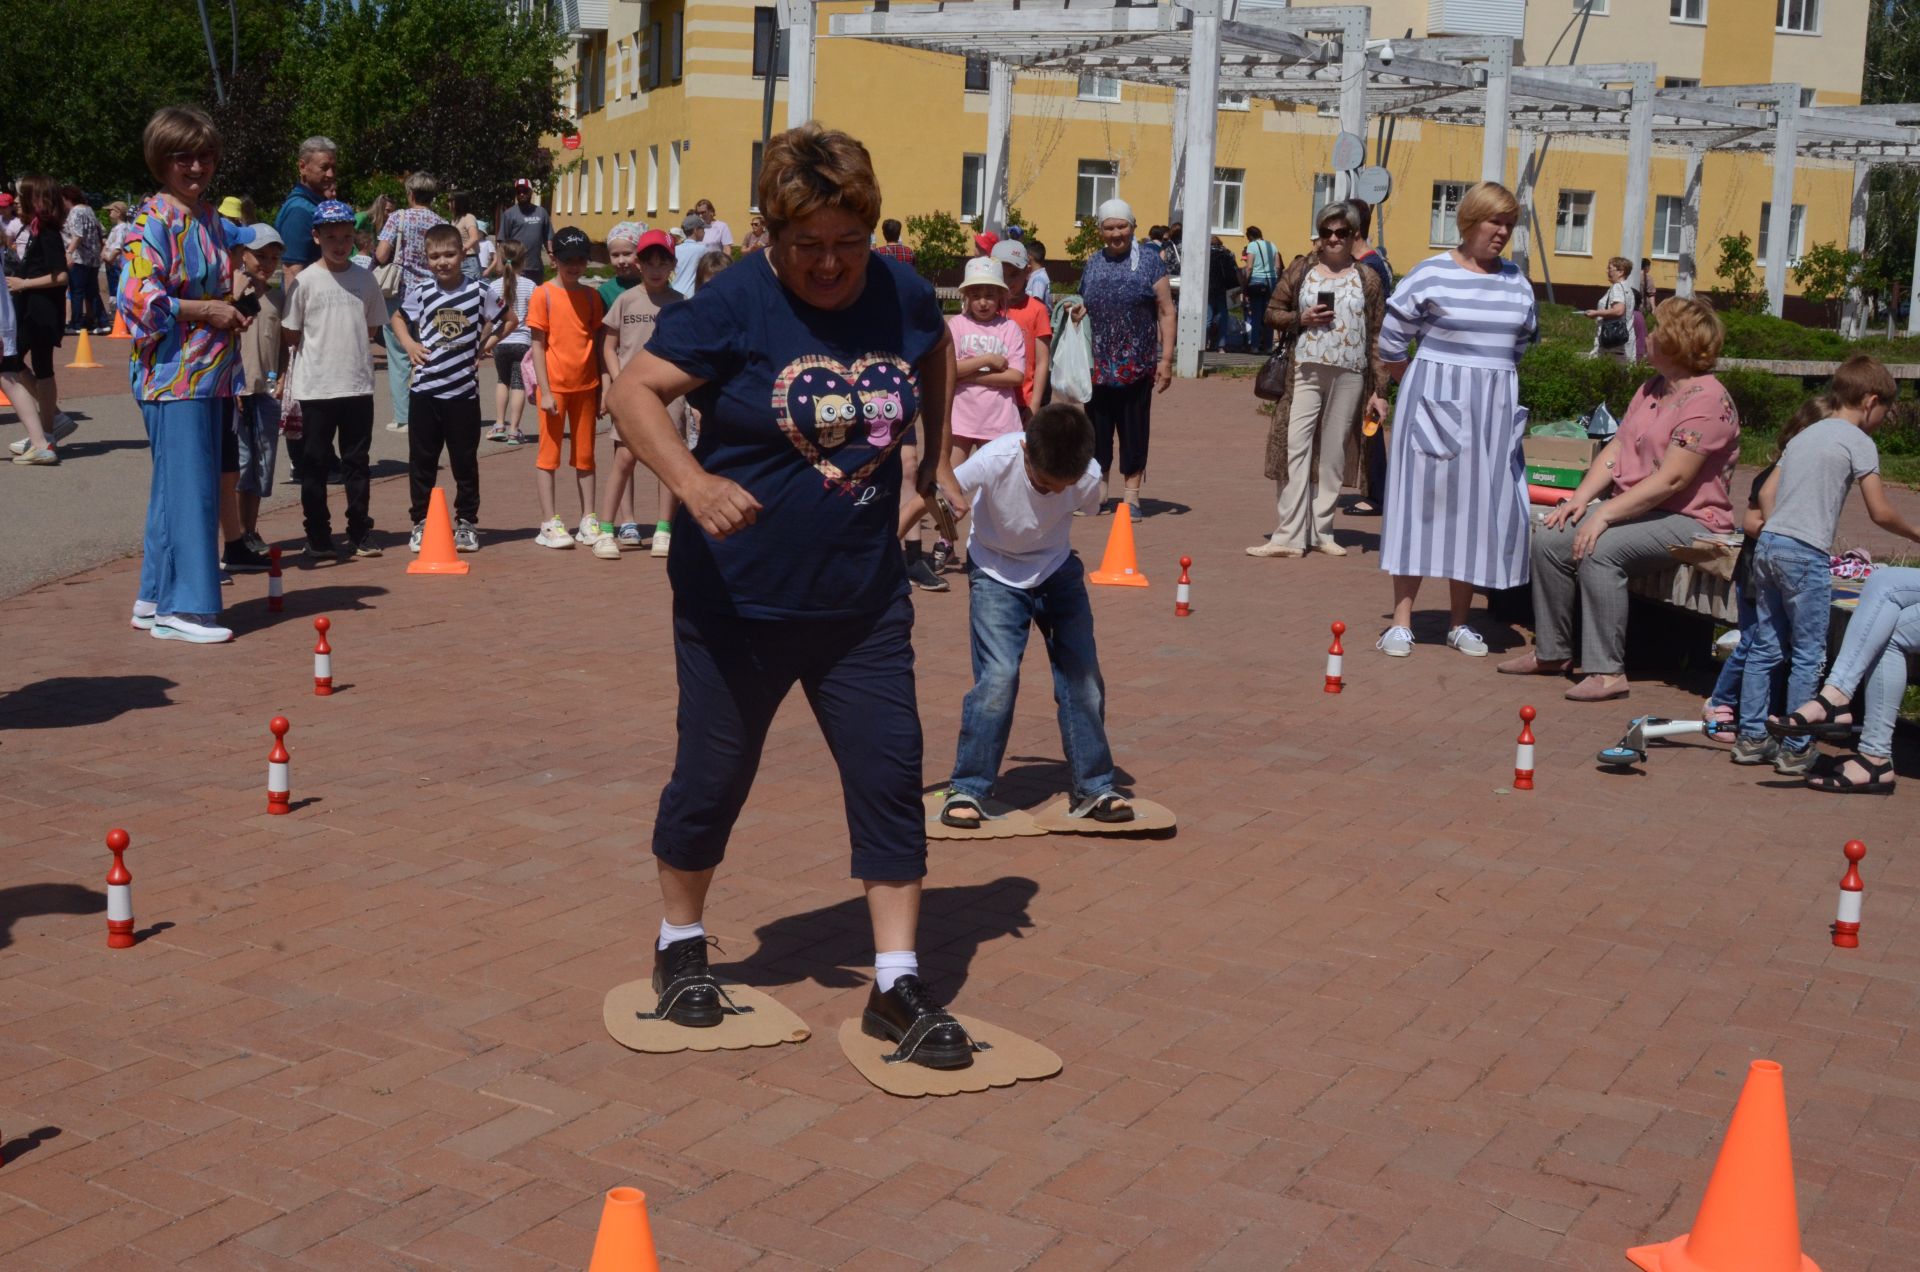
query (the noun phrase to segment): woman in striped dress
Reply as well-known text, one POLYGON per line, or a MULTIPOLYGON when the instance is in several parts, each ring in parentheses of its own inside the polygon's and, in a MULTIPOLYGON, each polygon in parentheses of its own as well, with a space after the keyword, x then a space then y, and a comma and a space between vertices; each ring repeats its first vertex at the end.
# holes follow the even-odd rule
POLYGON ((1393 575, 1394 619, 1376 647, 1399 658, 1412 653, 1411 613, 1423 577, 1444 577, 1450 582, 1449 646, 1472 657, 1485 656, 1487 644, 1466 622, 1473 591, 1515 587, 1529 580, 1528 504, 1521 447, 1526 412, 1518 404, 1517 363, 1536 336, 1535 302, 1530 284, 1517 267, 1501 258, 1519 214, 1517 199, 1499 183, 1482 182, 1469 189, 1456 213, 1461 245, 1421 263, 1405 276, 1387 303, 1379 354, 1389 374, 1401 381, 1395 419, 1380 566, 1393 575))

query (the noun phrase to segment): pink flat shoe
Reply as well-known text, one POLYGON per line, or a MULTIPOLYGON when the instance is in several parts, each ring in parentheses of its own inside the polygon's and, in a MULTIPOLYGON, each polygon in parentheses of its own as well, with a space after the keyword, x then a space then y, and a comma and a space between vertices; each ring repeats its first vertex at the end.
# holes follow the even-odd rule
POLYGON ((1499 674, 1516 675, 1564 675, 1569 667, 1567 662, 1554 663, 1544 662, 1538 658, 1537 651, 1531 651, 1497 664, 1496 670, 1499 674))
POLYGON ((1624 676, 1595 675, 1588 676, 1576 684, 1563 695, 1566 700, 1578 702, 1602 702, 1629 697, 1630 687, 1624 676))

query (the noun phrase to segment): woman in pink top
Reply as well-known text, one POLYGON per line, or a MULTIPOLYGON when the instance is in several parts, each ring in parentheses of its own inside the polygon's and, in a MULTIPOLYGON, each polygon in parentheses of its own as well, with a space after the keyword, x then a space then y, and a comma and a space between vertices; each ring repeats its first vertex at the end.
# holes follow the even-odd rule
POLYGON ((1673 297, 1657 307, 1648 358, 1658 374, 1636 393, 1616 436, 1600 452, 1577 489, 1547 514, 1532 536, 1531 557, 1536 649, 1499 666, 1501 673, 1561 675, 1572 665, 1571 625, 1576 593, 1584 611, 1580 662, 1586 676, 1564 695, 1571 701, 1599 701, 1626 697, 1630 689, 1623 669, 1628 577, 1659 572, 1674 566, 1668 548, 1735 529, 1729 485, 1739 448, 1739 419, 1730 395, 1712 374, 1726 334, 1711 306, 1704 299, 1673 297))

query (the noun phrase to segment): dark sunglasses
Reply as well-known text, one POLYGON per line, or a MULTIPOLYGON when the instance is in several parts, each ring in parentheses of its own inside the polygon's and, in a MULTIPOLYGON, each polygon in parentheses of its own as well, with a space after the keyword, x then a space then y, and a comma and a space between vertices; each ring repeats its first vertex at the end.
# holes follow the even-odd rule
POLYGON ((1323 240, 1343 241, 1354 237, 1354 233, 1351 229, 1326 227, 1321 229, 1320 236, 1323 240))

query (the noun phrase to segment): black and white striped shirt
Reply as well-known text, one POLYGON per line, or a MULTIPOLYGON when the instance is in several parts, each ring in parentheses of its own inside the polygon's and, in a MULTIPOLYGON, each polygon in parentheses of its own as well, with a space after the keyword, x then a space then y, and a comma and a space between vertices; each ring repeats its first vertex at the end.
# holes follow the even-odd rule
POLYGON ((499 315, 499 304, 481 282, 465 280, 447 289, 431 278, 409 286, 401 308, 416 339, 429 353, 428 363, 413 370, 412 391, 436 398, 455 399, 477 396, 477 364, 482 337, 499 315))

